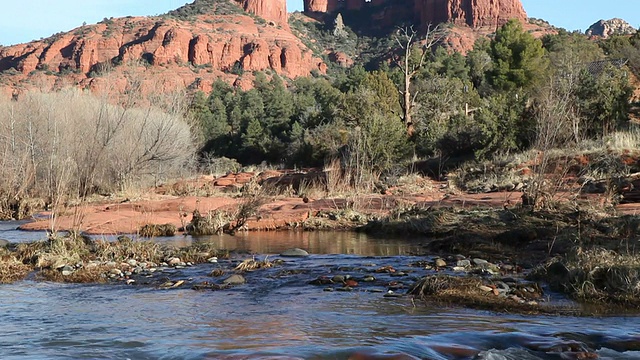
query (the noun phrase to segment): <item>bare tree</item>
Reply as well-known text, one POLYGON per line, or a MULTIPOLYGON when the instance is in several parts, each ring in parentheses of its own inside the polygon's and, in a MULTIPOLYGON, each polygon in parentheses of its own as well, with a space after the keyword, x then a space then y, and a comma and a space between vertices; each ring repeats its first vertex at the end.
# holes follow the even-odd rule
POLYGON ((404 78, 404 86, 399 90, 402 96, 403 117, 407 130, 408 136, 413 136, 415 130, 412 118, 413 110, 418 92, 412 93, 412 89, 411 85, 416 76, 423 67, 432 48, 440 42, 444 38, 446 34, 441 30, 439 25, 433 26, 429 24, 423 37, 418 32, 413 26, 398 29, 395 40, 402 51, 394 56, 394 61, 401 70, 404 78))

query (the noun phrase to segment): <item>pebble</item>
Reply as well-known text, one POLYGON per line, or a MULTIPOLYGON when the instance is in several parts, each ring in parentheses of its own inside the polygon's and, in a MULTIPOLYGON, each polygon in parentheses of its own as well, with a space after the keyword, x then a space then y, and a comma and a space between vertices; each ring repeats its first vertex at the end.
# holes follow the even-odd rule
POLYGON ((135 280, 131 279, 127 279, 129 280, 126 280, 126 284, 129 285, 131 285, 135 283, 135 280))
POLYGON ((367 276, 363 278, 363 282, 373 282, 377 279, 375 277, 371 276, 367 276))
POLYGON ((437 259, 435 259, 434 263, 436 267, 446 267, 447 265, 447 264, 444 259, 439 258, 437 259))
POLYGON ((456 272, 464 272, 468 269, 465 267, 455 266, 454 268, 453 266, 453 271, 456 272))
POLYGON ((478 266, 488 265, 489 263, 488 261, 478 258, 474 258, 473 261, 474 264, 478 266))
POLYGON ((345 282, 346 287, 356 287, 358 286, 358 282, 354 280, 350 279, 349 279, 345 281, 345 282))
POLYGON ((69 276, 73 273, 75 269, 71 266, 67 265, 63 267, 61 272, 63 276, 69 276))
POLYGON ((174 258, 171 258, 166 261, 169 266, 173 266, 178 265, 183 262, 181 260, 181 259, 177 257, 172 257, 174 258))
POLYGON ((503 290, 506 292, 510 291, 510 287, 504 282, 500 281, 495 283, 498 289, 503 290))
POLYGON ((490 287, 485 285, 480 285, 479 288, 481 290, 484 292, 490 292, 494 290, 490 287))
POLYGON ((246 283, 246 279, 241 275, 237 274, 233 274, 235 275, 232 275, 223 281, 224 284, 229 285, 240 285, 246 283))
POLYGON ((507 264, 503 264, 501 267, 502 270, 509 272, 513 271, 516 268, 512 265, 507 264))
POLYGON ((218 258, 216 257, 212 257, 208 259, 207 258, 207 262, 212 263, 216 263, 218 262, 218 258))
POLYGON ((280 256, 287 257, 305 257, 310 256, 308 252, 302 249, 298 248, 294 248, 292 249, 288 249, 281 253, 280 256))
POLYGON ((112 270, 111 268, 109 272, 111 275, 120 276, 122 275, 122 271, 120 269, 114 268, 112 270))
POLYGON ((341 283, 345 282, 346 279, 345 276, 341 275, 336 275, 331 278, 331 280, 335 283, 341 283))
POLYGON ((117 265, 116 262, 112 261, 108 261, 110 262, 106 262, 105 265, 108 267, 115 267, 117 265))
POLYGON ((471 262, 469 260, 465 259, 461 260, 458 260, 456 264, 457 267, 467 267, 471 266, 471 262))
POLYGON ((127 264, 133 267, 136 267, 138 264, 136 260, 134 259, 129 259, 127 262, 127 264))

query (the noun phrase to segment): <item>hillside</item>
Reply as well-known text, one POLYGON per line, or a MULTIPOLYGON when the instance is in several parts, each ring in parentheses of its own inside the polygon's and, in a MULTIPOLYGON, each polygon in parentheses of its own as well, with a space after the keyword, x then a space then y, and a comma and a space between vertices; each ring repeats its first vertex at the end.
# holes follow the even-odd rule
MULTIPOLYGON (((447 22, 448 35, 444 42, 451 49, 464 53, 470 49, 479 37, 490 35, 509 18, 527 19, 519 0, 479 1, 466 7, 455 1, 408 0, 398 1, 348 2, 322 7, 321 2, 306 0, 307 12, 295 14, 288 20, 304 26, 292 30, 287 22, 286 1, 236 0, 197 0, 163 16, 105 19, 96 25, 84 25, 66 33, 59 33, 40 41, 0 48, 0 91, 6 95, 17 94, 31 88, 50 89, 73 85, 90 90, 123 92, 132 81, 133 73, 144 92, 183 89, 210 91, 212 83, 219 78, 242 88, 251 87, 254 71, 271 71, 289 78, 327 73, 327 63, 333 62, 342 67, 376 57, 390 50, 389 36, 401 25, 422 27, 431 22, 447 22), (333 23, 339 11, 352 37, 348 39, 326 37, 333 29, 333 23)), ((543 34, 549 31, 548 25, 524 22, 528 31, 543 34)))
POLYGON ((193 88, 208 91, 213 81, 220 77, 243 86, 245 80, 242 74, 248 72, 270 70, 287 77, 309 76, 314 71, 324 72, 324 65, 285 27, 248 13, 226 0, 209 0, 196 2, 159 17, 130 17, 104 20, 97 24, 79 27, 67 33, 58 33, 46 39, 25 44, 0 48, 0 79, 7 93, 16 92, 33 87, 48 89, 67 84, 76 84, 83 88, 97 90, 108 88, 123 92, 133 69, 137 76, 142 76, 142 86, 149 89, 193 88))

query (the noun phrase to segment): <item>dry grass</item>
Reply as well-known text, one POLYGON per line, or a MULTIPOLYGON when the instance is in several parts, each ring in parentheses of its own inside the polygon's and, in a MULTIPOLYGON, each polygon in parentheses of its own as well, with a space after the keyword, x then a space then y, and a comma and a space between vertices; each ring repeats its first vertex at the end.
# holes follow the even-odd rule
POLYGON ((494 295, 492 292, 485 292, 480 288, 484 283, 482 279, 474 277, 465 277, 443 276, 439 275, 437 276, 428 276, 423 278, 416 283, 409 289, 408 294, 427 302, 468 307, 479 309, 503 312, 540 313, 557 313, 558 309, 542 306, 535 303, 523 303, 515 301, 506 297, 494 295))
POLYGON ((197 243, 185 248, 169 250, 165 251, 165 257, 177 257, 186 262, 190 262, 195 264, 206 262, 210 257, 229 258, 229 252, 226 250, 219 250, 214 243, 197 243))
POLYGON ((95 248, 93 257, 97 260, 102 261, 108 261, 121 262, 132 259, 142 262, 150 262, 159 263, 164 259, 165 255, 160 245, 151 241, 145 241, 135 240, 125 236, 120 236, 117 241, 111 242, 104 240, 95 241, 95 248))
POLYGON ((255 258, 245 260, 237 266, 234 270, 241 272, 254 271, 260 269, 271 268, 274 264, 266 258, 261 261, 255 259, 255 258))
POLYGON ((0 257, 0 284, 6 284, 11 283, 22 280, 27 276, 31 270, 31 267, 19 261, 12 255, 10 255, 4 251, 1 252, 5 253, 0 257))
POLYGON ((624 255, 607 249, 597 248, 586 250, 578 248, 562 259, 555 259, 536 269, 531 276, 535 278, 541 278, 549 282, 554 288, 565 292, 574 298, 589 302, 608 302, 636 306, 640 306, 640 258, 632 254, 624 255))
POLYGON ((105 283, 109 280, 106 274, 113 268, 103 265, 77 269, 69 275, 63 275, 62 272, 55 269, 44 269, 37 274, 37 278, 41 280, 64 283, 76 283, 80 284, 91 283, 105 283))
POLYGON ((175 225, 171 224, 147 224, 142 226, 138 232, 138 235, 142 237, 170 237, 175 236, 177 229, 175 225))
POLYGON ((232 218, 231 214, 225 210, 215 209, 217 210, 210 211, 203 215, 197 210, 194 210, 192 214, 192 219, 186 228, 188 234, 194 236, 216 235, 220 235, 224 232, 225 228, 228 228, 232 218))
POLYGON ((407 205, 394 209, 386 218, 368 223, 365 230, 392 233, 402 233, 425 234, 433 235, 438 234, 445 234, 464 223, 464 219, 468 215, 463 211, 450 208, 439 208, 425 207, 411 204, 407 205))

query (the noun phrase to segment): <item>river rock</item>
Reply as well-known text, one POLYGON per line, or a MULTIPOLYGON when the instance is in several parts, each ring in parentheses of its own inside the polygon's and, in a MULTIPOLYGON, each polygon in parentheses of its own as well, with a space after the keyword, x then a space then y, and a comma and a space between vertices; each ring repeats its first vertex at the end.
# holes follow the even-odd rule
POLYGON ((335 283, 344 283, 346 279, 346 277, 342 275, 334 275, 331 280, 335 283))
POLYGON ((463 260, 458 260, 456 264, 457 267, 467 267, 471 266, 471 262, 470 261, 466 259, 461 259, 463 260))
POLYGON ((138 263, 135 259, 129 259, 127 262, 128 265, 132 267, 136 267, 138 263))
POLYGON ((176 257, 172 257, 166 261, 169 266, 172 266, 181 265, 182 262, 180 258, 176 257))
POLYGON ((216 257, 210 257, 212 258, 208 258, 207 261, 207 262, 212 263, 216 263, 218 262, 218 258, 216 257))
POLYGON ((489 262, 483 259, 478 258, 474 258, 473 261, 474 264, 478 266, 485 266, 490 263, 489 262))
POLYGON ((117 276, 121 276, 122 275, 122 271, 120 269, 114 268, 109 271, 109 274, 117 276))
POLYGON ((479 289, 484 292, 490 292, 494 290, 490 287, 485 285, 481 285, 480 284, 479 289))
POLYGON ((302 249, 298 248, 294 248, 292 249, 288 249, 281 253, 280 256, 287 257, 304 257, 309 256, 308 252, 302 249))
POLYGON ((10 242, 8 240, 0 239, 0 247, 6 247, 10 242))
POLYGON ((440 258, 436 258, 438 259, 435 259, 434 263, 436 267, 446 267, 447 265, 446 261, 440 258))
POLYGON ((239 285, 244 284, 246 283, 246 279, 241 275, 237 274, 233 274, 235 275, 232 275, 223 281, 224 284, 229 285, 239 285))
POLYGON ((74 267, 67 265, 63 267, 61 272, 63 276, 70 276, 74 271, 75 270, 74 267))

